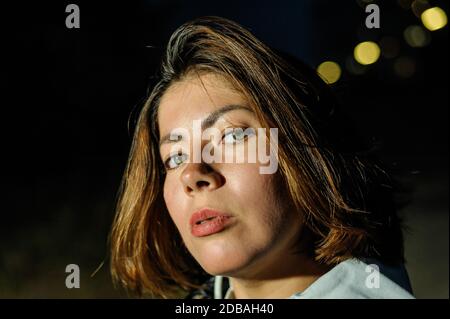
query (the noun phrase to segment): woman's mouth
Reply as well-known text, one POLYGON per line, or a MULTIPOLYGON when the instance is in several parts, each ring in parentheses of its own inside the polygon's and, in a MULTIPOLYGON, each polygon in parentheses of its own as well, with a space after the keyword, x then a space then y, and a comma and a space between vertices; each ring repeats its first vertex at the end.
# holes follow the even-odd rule
POLYGON ((202 237, 214 234, 220 232, 226 228, 230 224, 232 216, 228 214, 208 209, 202 209, 192 215, 190 222, 191 226, 191 232, 193 236, 198 237, 202 237))

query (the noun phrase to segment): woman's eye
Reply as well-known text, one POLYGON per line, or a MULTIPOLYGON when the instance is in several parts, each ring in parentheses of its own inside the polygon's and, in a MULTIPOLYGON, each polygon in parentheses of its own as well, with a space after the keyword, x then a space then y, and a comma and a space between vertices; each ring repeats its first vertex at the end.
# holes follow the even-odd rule
POLYGON ((235 128, 230 132, 226 133, 223 137, 223 140, 225 144, 233 144, 236 142, 238 143, 243 141, 244 140, 246 136, 250 136, 254 133, 252 129, 251 128, 247 129, 239 128, 235 128))
POLYGON ((166 160, 164 164, 167 169, 171 169, 175 168, 179 166, 187 159, 187 155, 178 153, 171 156, 166 160))

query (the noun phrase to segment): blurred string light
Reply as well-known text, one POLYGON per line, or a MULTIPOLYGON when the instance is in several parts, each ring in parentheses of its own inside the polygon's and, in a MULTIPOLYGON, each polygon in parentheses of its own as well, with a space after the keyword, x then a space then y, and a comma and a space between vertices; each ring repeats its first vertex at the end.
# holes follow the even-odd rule
POLYGON ((409 78, 409 77, 413 76, 416 70, 416 63, 414 59, 409 57, 399 57, 394 63, 394 71, 399 77, 404 78, 409 78))
MULTIPOLYGON (((358 38, 366 40, 355 46, 352 56, 348 56, 345 62, 345 66, 348 72, 355 75, 360 75, 364 73, 368 70, 368 65, 377 62, 381 54, 384 58, 391 59, 395 59, 393 65, 394 71, 396 75, 402 78, 410 78, 416 73, 417 65, 415 58, 404 56, 400 56, 400 39, 392 36, 385 36, 375 43, 375 39, 369 37, 372 33, 366 34, 357 30, 358 38)), ((424 47, 430 44, 431 40, 431 35, 429 31, 434 31, 444 28, 447 24, 447 16, 445 11, 438 7, 432 7, 428 0, 397 0, 397 4, 402 8, 406 10, 411 10, 414 15, 421 19, 423 25, 411 25, 406 28, 403 33, 403 38, 410 47, 417 48, 424 47)), ((328 74, 333 72, 326 70, 334 64, 323 63, 318 68, 318 72, 329 81, 333 81, 333 77, 328 74)), ((359 5, 363 7, 376 1, 370 0, 355 0, 359 5)), ((338 75, 336 81, 340 78, 340 69, 334 76, 338 75)), ((335 62, 326 61, 330 63, 335 62)))
POLYGON ((336 62, 330 61, 325 61, 318 66, 317 71, 319 74, 327 83, 332 84, 338 81, 340 77, 342 72, 340 67, 336 62))
POLYGON ((403 34, 404 36, 405 41, 412 47, 423 47, 429 44, 431 40, 431 38, 428 31, 426 30, 422 27, 418 25, 411 25, 406 28, 403 34))
POLYGON ((354 49, 354 57, 357 62, 363 65, 367 65, 375 63, 378 59, 380 55, 380 49, 378 45, 374 42, 370 41, 364 41, 366 42, 359 43, 354 49))
POLYGON ((427 29, 431 31, 439 30, 440 29, 444 27, 447 23, 447 16, 445 12, 445 11, 438 7, 434 7, 426 10, 422 12, 421 17, 422 22, 427 29))
POLYGON ((411 5, 411 9, 415 16, 419 18, 424 11, 430 8, 431 8, 431 6, 428 2, 427 0, 414 0, 411 5))

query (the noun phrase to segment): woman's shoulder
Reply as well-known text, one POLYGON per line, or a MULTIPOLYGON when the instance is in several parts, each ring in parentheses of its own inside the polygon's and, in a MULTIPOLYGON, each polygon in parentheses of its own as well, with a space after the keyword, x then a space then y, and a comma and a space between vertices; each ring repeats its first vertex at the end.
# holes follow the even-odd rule
POLYGON ((408 299, 413 298, 411 286, 407 272, 403 264, 395 265, 387 265, 375 259, 359 259, 353 258, 340 263, 318 279, 309 287, 305 291, 292 295, 292 299, 314 298, 337 299, 357 299, 361 298, 380 299, 408 299))
MULTIPOLYGON (((338 264, 318 279, 305 290, 292 295, 289 299, 359 299, 363 298, 368 299, 407 299, 414 298, 406 269, 403 264, 395 265, 388 265, 376 259, 360 259, 352 258, 338 264)), ((192 291, 184 298, 189 299, 214 299, 216 290, 220 290, 216 293, 224 297, 229 287, 228 277, 212 276, 203 283, 199 288, 192 291)))

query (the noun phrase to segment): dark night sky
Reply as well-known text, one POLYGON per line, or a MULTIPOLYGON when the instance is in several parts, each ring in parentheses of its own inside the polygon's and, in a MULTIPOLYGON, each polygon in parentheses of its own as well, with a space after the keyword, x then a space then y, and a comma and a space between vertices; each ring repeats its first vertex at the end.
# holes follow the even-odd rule
MULTIPOLYGON (((238 1, 215 3, 208 1, 183 2, 179 1, 143 1, 96 4, 78 1, 81 11, 81 29, 67 29, 64 23, 66 2, 48 4, 33 2, 2 6, 2 20, 5 34, 2 48, 6 98, 2 99, 2 128, 4 139, 2 192, 5 197, 0 228, 1 253, 0 272, 0 296, 20 296, 38 294, 45 296, 69 296, 55 281, 64 279, 63 266, 71 262, 79 263, 92 272, 106 255, 106 238, 113 216, 114 201, 131 140, 127 126, 128 119, 133 109, 138 110, 152 82, 150 77, 156 73, 162 50, 172 31, 183 22, 202 15, 219 15, 233 19, 248 28, 267 44, 302 58, 313 67, 328 59, 336 60, 344 69, 343 76, 333 88, 364 134, 383 140, 382 158, 412 173, 409 178, 423 194, 418 194, 419 201, 431 210, 446 215, 447 227, 442 228, 440 238, 448 240, 448 26, 431 34, 431 43, 425 48, 410 48, 402 38, 403 31, 408 25, 421 23, 410 10, 404 10, 394 1, 379 1, 382 15, 380 30, 364 30, 363 25, 366 14, 356 1, 321 1, 249 1, 245 5, 238 1), (416 72, 411 78, 401 79, 393 71, 394 59, 382 58, 362 75, 353 75, 345 70, 345 60, 359 41, 370 39, 377 40, 386 35, 397 37, 401 43, 399 56, 410 56, 416 63, 416 72), (49 274, 57 274, 47 290, 41 286, 49 274)), ((80 296, 111 295, 108 284, 102 289, 103 282, 91 286, 91 291, 80 296)), ((433 214, 423 209, 417 220, 433 218, 433 214)), ((440 6, 449 14, 448 2, 428 1, 440 6)), ((448 269, 448 244, 441 263, 448 269)), ((433 243, 413 241, 426 249, 433 243)), ((429 288, 420 286, 426 297, 429 288)))

